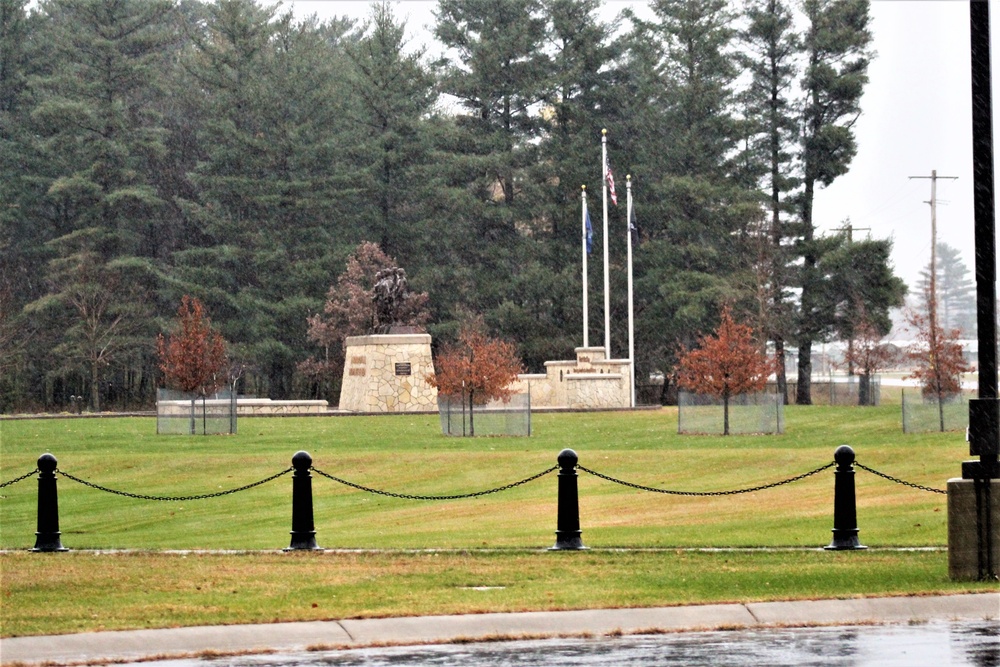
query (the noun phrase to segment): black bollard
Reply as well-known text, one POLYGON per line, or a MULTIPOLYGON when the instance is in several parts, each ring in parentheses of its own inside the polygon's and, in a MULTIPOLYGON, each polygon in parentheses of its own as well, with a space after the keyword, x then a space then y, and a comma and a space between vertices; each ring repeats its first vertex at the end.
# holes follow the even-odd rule
POLYGON ((836 449, 834 456, 837 466, 835 474, 834 524, 832 542, 824 549, 829 550, 860 550, 868 548, 860 544, 858 535, 854 471, 855 454, 852 448, 846 445, 842 445, 836 449))
POLYGON ((311 456, 306 451, 299 451, 292 457, 292 464, 295 470, 293 474, 293 497, 291 541, 290 546, 284 551, 299 550, 321 550, 316 544, 313 511, 310 470, 312 462, 311 456))
POLYGON ((61 543, 60 537, 58 509, 57 482, 55 471, 57 467, 57 460, 51 453, 45 453, 38 459, 37 464, 39 471, 38 481, 37 522, 36 542, 32 552, 55 552, 68 551, 61 543))
POLYGON ((557 460, 560 470, 558 474, 558 495, 557 518, 556 543, 550 550, 579 550, 586 549, 582 542, 579 515, 578 492, 576 467, 578 462, 578 457, 575 451, 568 449, 564 449, 559 453, 557 460))

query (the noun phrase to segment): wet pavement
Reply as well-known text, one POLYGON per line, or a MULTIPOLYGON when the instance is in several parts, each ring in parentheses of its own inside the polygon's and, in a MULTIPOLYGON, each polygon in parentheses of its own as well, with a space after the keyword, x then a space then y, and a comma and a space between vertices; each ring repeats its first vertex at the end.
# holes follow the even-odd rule
POLYGON ((671 667, 675 666, 752 667, 766 666, 825 667, 936 667, 966 665, 976 667, 1000 667, 1000 622, 992 621, 931 622, 906 625, 845 626, 817 628, 759 629, 576 639, 560 639, 341 650, 286 652, 268 655, 172 660, 153 663, 158 667, 397 667, 418 666, 449 667, 530 667, 574 665, 593 667, 671 667))

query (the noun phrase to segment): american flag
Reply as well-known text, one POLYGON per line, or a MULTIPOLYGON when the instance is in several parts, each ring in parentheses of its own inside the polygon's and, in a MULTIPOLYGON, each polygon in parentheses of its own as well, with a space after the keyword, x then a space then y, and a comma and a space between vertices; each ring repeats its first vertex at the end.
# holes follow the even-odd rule
POLYGON ((611 198, 612 202, 617 206, 617 197, 615 187, 614 179, 612 171, 610 164, 607 165, 606 177, 611 198))

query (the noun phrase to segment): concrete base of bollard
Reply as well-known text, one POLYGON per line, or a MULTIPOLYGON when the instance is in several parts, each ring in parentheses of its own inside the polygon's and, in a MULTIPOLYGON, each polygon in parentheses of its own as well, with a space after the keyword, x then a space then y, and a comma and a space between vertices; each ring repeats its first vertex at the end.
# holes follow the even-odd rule
MULTIPOLYGON (((1000 479, 990 480, 988 487, 989 506, 977 507, 976 481, 970 479, 949 479, 947 484, 948 502, 948 537, 949 577, 954 580, 977 580, 987 578, 996 579, 1000 573, 1000 479)), ((987 496, 984 483, 982 496, 987 496)))

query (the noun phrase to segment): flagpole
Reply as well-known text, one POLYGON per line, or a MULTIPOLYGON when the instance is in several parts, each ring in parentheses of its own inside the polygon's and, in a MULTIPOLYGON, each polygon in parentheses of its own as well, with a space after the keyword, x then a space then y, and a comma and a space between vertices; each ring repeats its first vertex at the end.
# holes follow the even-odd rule
POLYGON ((633 289, 633 267, 632 258, 633 248, 632 244, 633 226, 631 176, 627 174, 626 179, 627 207, 627 270, 628 274, 627 285, 628 309, 628 334, 630 385, 630 399, 632 408, 636 407, 635 382, 634 326, 633 289))
POLYGON ((605 358, 609 360, 611 356, 610 343, 610 290, 609 285, 608 212, 607 193, 608 189, 607 174, 607 151, 606 142, 607 130, 602 128, 602 175, 601 173, 603 200, 603 252, 604 274, 604 336, 605 358))
POLYGON ((581 185, 582 195, 582 261, 583 325, 583 347, 589 347, 589 330, 588 289, 588 268, 587 227, 587 202, 586 185, 581 185))

